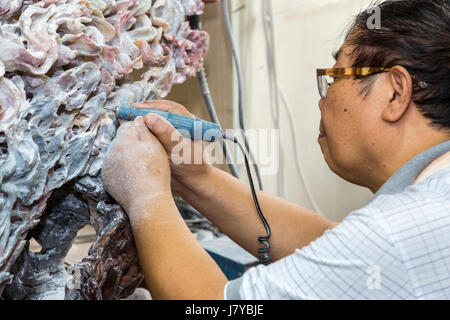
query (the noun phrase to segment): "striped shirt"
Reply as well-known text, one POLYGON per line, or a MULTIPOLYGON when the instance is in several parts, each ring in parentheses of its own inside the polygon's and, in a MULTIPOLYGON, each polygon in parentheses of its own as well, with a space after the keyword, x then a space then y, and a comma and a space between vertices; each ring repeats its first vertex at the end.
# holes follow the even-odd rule
POLYGON ((418 182, 414 183, 419 174, 435 160, 450 151, 450 140, 423 152, 412 159, 393 175, 374 196, 368 205, 351 213, 337 226, 327 231, 320 237, 301 249, 296 249, 294 253, 267 266, 259 265, 250 269, 239 278, 227 283, 224 294, 226 299, 450 299, 450 167, 443 167, 418 182))

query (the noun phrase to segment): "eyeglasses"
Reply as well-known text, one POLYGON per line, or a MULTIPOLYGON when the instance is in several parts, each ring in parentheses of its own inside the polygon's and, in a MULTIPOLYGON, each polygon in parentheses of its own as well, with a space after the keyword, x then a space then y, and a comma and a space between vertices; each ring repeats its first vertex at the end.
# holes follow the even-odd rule
POLYGON ((377 67, 356 67, 352 68, 343 68, 321 69, 317 69, 317 80, 319 93, 321 98, 325 98, 329 87, 335 82, 335 78, 346 76, 367 76, 382 72, 386 72, 391 70, 391 68, 377 67))

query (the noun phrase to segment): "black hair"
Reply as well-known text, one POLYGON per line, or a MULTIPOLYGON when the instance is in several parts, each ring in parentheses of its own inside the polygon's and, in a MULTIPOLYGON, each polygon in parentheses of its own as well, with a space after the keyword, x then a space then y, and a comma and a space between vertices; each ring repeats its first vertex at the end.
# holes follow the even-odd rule
MULTIPOLYGON (((413 80, 413 101, 424 116, 431 119, 431 123, 441 129, 450 129, 450 0, 388 0, 383 2, 378 1, 374 3, 366 10, 359 13, 348 31, 346 38, 346 44, 355 47, 351 55, 354 59, 353 67, 392 67, 396 65, 403 66, 410 74, 413 80), (369 25, 368 22, 377 11, 382 22, 377 26, 369 25)), ((368 89, 373 78, 368 76, 367 79, 360 78, 365 83, 364 90, 368 89)))

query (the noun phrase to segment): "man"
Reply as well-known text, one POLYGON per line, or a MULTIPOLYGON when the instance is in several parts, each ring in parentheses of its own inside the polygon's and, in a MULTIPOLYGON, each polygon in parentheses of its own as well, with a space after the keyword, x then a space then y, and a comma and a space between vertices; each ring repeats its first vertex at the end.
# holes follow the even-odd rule
MULTIPOLYGON (((318 70, 321 117, 319 143, 327 163, 332 171, 348 181, 368 188, 376 194, 368 205, 351 213, 339 225, 304 208, 263 192, 258 193, 259 203, 273 231, 270 240, 273 263, 268 266, 260 265, 249 270, 240 278, 229 283, 219 268, 193 237, 177 211, 171 192, 175 191, 237 243, 256 256, 260 245, 256 237, 266 233, 255 210, 249 187, 226 173, 206 164, 174 164, 168 157, 176 143, 170 139, 178 133, 167 121, 153 114, 121 126, 105 160, 103 174, 105 188, 123 207, 129 216, 147 286, 155 299, 385 299, 450 298, 450 10, 450 2, 446 0, 400 0, 384 2, 379 6, 382 20, 381 29, 367 29, 368 12, 363 12, 357 17, 337 55, 333 69, 318 70)), ((149 101, 137 105, 192 116, 184 107, 170 101, 149 101)), ((181 143, 193 143, 179 136, 181 143)))

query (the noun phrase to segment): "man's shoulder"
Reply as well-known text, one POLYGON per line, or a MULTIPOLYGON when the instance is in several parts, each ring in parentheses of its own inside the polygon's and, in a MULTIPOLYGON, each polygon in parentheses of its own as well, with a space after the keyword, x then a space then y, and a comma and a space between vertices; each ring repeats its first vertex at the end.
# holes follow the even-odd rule
POLYGON ((450 197, 450 167, 447 167, 436 172, 424 179, 420 181, 420 182, 413 186, 408 187, 405 192, 414 191, 414 187, 420 192, 440 193, 444 198, 449 199, 450 197))
POLYGON ((450 167, 437 172, 416 184, 408 187, 396 194, 380 195, 359 211, 360 214, 369 217, 374 224, 382 229, 383 233, 396 249, 413 282, 413 286, 418 297, 429 298, 439 298, 443 296, 443 289, 438 285, 448 279, 448 271, 446 267, 450 262, 450 167))
POLYGON ((417 184, 409 186, 401 192, 394 194, 381 195, 372 200, 369 204, 357 211, 360 214, 368 216, 379 224, 390 234, 398 233, 404 230, 412 230, 424 225, 430 225, 430 221, 434 221, 431 225, 433 228, 444 220, 450 220, 450 167, 439 171, 423 180, 417 184))
POLYGON ((401 211, 404 206, 410 207, 411 204, 415 204, 419 206, 426 204, 430 198, 437 199, 444 201, 450 201, 450 167, 441 170, 437 172, 416 184, 408 186, 403 190, 394 194, 383 194, 378 196, 371 201, 364 207, 361 209, 368 210, 374 209, 375 211, 388 211, 392 210, 397 211, 401 211), (377 209, 383 209, 381 210, 376 210, 377 209))

